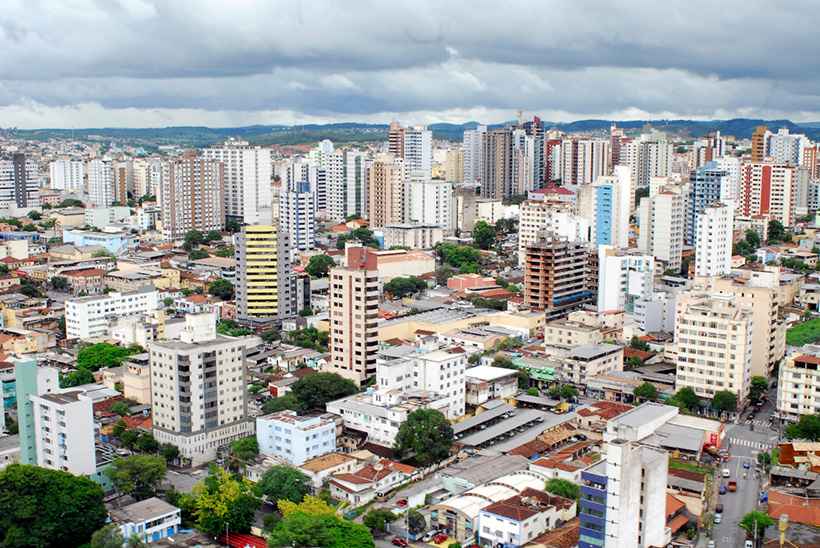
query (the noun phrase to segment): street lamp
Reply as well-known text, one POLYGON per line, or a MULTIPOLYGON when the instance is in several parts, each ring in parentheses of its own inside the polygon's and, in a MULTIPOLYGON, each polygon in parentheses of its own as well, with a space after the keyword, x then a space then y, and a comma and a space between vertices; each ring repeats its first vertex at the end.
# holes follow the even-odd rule
POLYGON ((787 531, 789 524, 789 519, 788 514, 784 513, 779 517, 778 527, 780 534, 780 547, 782 548, 784 546, 786 529, 787 531))

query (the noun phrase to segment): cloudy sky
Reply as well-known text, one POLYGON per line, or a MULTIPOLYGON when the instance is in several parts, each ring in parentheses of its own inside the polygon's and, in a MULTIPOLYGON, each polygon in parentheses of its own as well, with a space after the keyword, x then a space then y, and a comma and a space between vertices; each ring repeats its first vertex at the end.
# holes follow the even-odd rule
POLYGON ((797 121, 820 120, 820 42, 816 38, 820 15, 811 1, 768 2, 753 0, 668 2, 628 0, 511 1, 455 0, 304 0, 3 0, 0 12, 0 127, 66 127, 198 125, 218 126, 344 121, 424 123, 469 121, 496 122, 513 118, 519 109, 551 121, 582 119, 785 117, 797 121))

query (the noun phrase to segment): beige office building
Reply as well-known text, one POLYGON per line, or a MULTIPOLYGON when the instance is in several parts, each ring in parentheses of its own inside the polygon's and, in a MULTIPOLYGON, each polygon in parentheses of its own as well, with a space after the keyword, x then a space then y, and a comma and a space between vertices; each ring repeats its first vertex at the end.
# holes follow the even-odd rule
POLYGON ((406 172, 403 158, 390 154, 380 154, 375 159, 369 169, 368 181, 369 219, 371 227, 383 227, 391 224, 404 222, 406 183, 406 172))
POLYGON ((346 267, 333 268, 330 272, 330 331, 329 340, 330 360, 326 367, 327 371, 338 374, 359 384, 376 375, 376 356, 378 348, 378 337, 379 283, 377 257, 370 249, 362 247, 348 247, 346 255, 346 267))
POLYGON ((225 223, 224 196, 224 168, 221 162, 208 160, 192 151, 179 158, 164 163, 160 188, 160 200, 162 207, 162 225, 163 235, 166 240, 181 240, 188 231, 195 230, 205 233, 211 230, 223 230, 225 223))

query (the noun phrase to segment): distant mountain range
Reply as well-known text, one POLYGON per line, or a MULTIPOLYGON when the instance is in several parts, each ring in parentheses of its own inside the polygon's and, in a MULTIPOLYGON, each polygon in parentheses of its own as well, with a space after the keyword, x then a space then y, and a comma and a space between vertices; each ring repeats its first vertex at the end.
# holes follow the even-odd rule
MULTIPOLYGON (((185 146, 204 146, 219 142, 229 137, 241 138, 257 144, 270 144, 289 145, 311 143, 326 139, 339 143, 382 141, 386 139, 388 124, 366 124, 350 122, 330 124, 314 124, 290 126, 280 125, 259 125, 224 128, 188 126, 156 128, 96 128, 74 129, 38 129, 34 130, 8 129, 0 132, 27 139, 44 140, 54 138, 113 141, 152 148, 164 144, 179 144, 185 146)), ((812 139, 820 139, 820 122, 794 123, 788 120, 732 119, 707 121, 681 120, 638 120, 613 122, 630 133, 636 133, 645 128, 651 127, 684 138, 697 138, 716 130, 725 135, 733 135, 739 138, 749 138, 756 126, 765 125, 774 130, 784 127, 795 133, 804 133, 812 139)), ((563 123, 543 122, 545 129, 555 128, 570 133, 607 133, 613 121, 590 119, 563 123)), ((468 122, 463 124, 437 123, 429 125, 435 138, 460 142, 464 131, 478 126, 479 122, 468 122)), ((491 128, 502 127, 508 124, 491 124, 491 128)))

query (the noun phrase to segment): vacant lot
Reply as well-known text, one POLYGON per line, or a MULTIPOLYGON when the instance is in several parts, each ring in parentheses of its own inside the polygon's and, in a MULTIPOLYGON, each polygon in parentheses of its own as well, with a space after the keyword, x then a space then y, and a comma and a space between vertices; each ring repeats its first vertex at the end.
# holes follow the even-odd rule
POLYGON ((788 345, 797 346, 802 346, 820 340, 820 318, 815 318, 796 325, 786 331, 786 341, 788 345))

